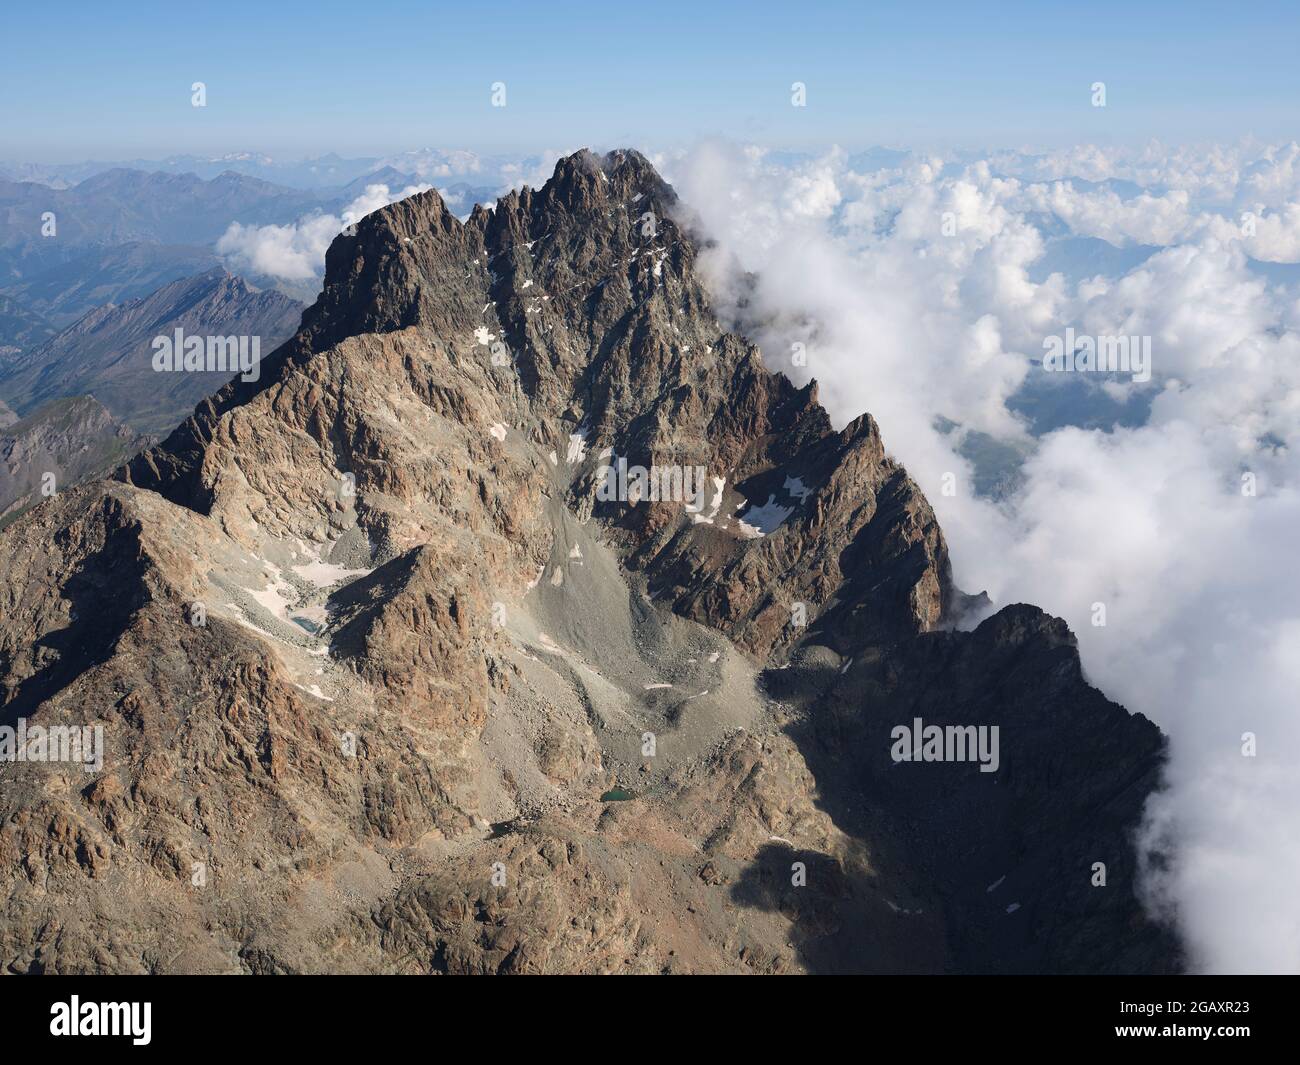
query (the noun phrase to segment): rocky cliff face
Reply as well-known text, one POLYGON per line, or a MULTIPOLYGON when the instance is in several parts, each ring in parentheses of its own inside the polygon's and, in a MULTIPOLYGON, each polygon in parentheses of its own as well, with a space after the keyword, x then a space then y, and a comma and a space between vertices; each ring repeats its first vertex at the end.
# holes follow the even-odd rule
POLYGON ((1 960, 13 971, 399 971, 403 972, 1164 971, 1178 964, 1172 943, 1144 920, 1135 899, 1130 836, 1160 766, 1161 735, 1087 685, 1065 626, 1030 607, 1008 607, 972 632, 948 631, 965 598, 951 584, 945 541, 927 501, 886 451, 869 415, 836 432, 814 394, 767 370, 753 345, 721 328, 693 271, 696 249, 673 193, 639 154, 570 156, 542 189, 515 193, 460 223, 431 191, 375 212, 330 247, 324 293, 254 383, 233 381, 118 476, 48 501, 4 531, 0 556, 0 703, 3 722, 103 724, 106 750, 100 772, 31 762, 0 766, 1 960), (1001 767, 891 760, 891 729, 919 717, 928 723, 1000 727, 1001 767), (1106 887, 1091 887, 1093 863, 1107 863, 1106 887))

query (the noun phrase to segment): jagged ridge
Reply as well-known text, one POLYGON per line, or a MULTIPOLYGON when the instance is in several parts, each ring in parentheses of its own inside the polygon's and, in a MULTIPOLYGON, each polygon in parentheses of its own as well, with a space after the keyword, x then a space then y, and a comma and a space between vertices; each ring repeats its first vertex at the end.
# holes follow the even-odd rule
POLYGON ((119 738, 96 784, 72 798, 31 767, 10 767, 0 844, 15 858, 3 950, 10 968, 201 970, 236 964, 246 971, 396 968, 411 971, 1155 970, 1175 965, 1175 952, 1134 901, 1129 835, 1160 762, 1160 733, 1088 687, 1064 626, 1033 608, 1007 608, 971 634, 940 631, 956 602, 942 534, 923 495, 886 453, 868 415, 836 433, 814 394, 765 369, 758 351, 713 319, 673 193, 636 152, 563 159, 543 190, 524 189, 459 223, 431 191, 376 212, 330 246, 324 293, 254 384, 232 382, 111 485, 94 485, 42 506, 4 533, 3 604, 26 628, 0 633, 3 711, 63 721, 96 706, 119 738), (1002 774, 944 763, 900 779, 881 734, 918 711, 936 721, 999 723, 1008 730, 1002 774), (636 463, 700 465, 724 484, 699 514, 676 502, 601 502, 594 491, 605 450, 636 463), (67 606, 115 583, 138 589, 103 615, 93 643, 79 638, 67 606), (91 953, 63 925, 93 932, 112 885, 141 885, 114 908, 119 938, 91 953), (982 879, 995 861, 1024 897, 1014 936, 982 879), (196 896, 185 884, 186 860, 202 854, 219 874, 196 896), (756 538, 739 521, 774 504, 788 514, 756 538), (598 795, 639 772, 636 802, 604 805, 598 795), (1111 863, 1112 888, 1090 893, 1086 866, 1099 855, 1111 863), (786 886, 796 856, 813 871, 805 891, 786 886), (206 630, 189 624, 194 601, 208 606, 206 630), (790 624, 794 602, 809 607, 807 628, 790 624), (640 753, 645 730, 661 737, 658 754, 640 753), (507 870, 504 889, 488 879, 495 860, 507 870))

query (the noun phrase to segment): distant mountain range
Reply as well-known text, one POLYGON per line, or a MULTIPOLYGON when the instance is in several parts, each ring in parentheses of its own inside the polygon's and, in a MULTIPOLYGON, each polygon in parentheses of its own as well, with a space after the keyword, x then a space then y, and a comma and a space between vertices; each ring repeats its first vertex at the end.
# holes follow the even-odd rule
POLYGON ((91 161, 53 164, 31 163, 0 163, 0 180, 36 182, 64 189, 108 170, 125 169, 195 175, 206 180, 230 172, 296 188, 323 190, 340 188, 388 166, 437 185, 459 181, 494 185, 508 170, 535 169, 540 163, 539 157, 483 156, 468 151, 427 148, 384 156, 345 158, 333 152, 306 160, 283 161, 257 152, 239 152, 216 156, 177 155, 159 159, 134 159, 115 161, 91 161))
POLYGON ((12 298, 0 290, 0 359, 41 342, 53 334, 54 328, 48 320, 24 305, 21 300, 12 298))
POLYGON ((128 170, 113 170, 98 174, 69 189, 56 189, 30 182, 0 182, 0 284, 11 284, 82 255, 88 247, 143 241, 167 245, 212 245, 232 222, 261 224, 289 221, 322 206, 318 194, 288 188, 230 172, 206 182, 191 174, 175 175, 128 170), (55 231, 47 235, 51 214, 55 231))
POLYGON ((154 338, 172 337, 177 329, 190 336, 257 336, 262 353, 269 353, 296 331, 303 306, 276 291, 258 291, 218 267, 199 275, 174 280, 147 295, 93 309, 44 342, 0 362, 0 394, 19 415, 27 416, 53 400, 92 393, 113 415, 142 433, 164 433, 183 420, 200 400, 220 388, 234 375, 230 372, 155 373, 152 363, 154 338))
MULTIPOLYGON (((374 185, 386 185, 392 193, 434 181, 428 161, 416 159, 408 171, 382 165, 336 186, 303 190, 228 170, 208 180, 192 174, 118 168, 97 172, 71 187, 54 187, 29 180, 0 180, 0 293, 16 298, 21 310, 47 318, 49 327, 65 325, 78 314, 105 301, 143 294, 162 282, 204 270, 220 261, 213 247, 234 223, 246 226, 293 225, 317 215, 340 216, 374 185)), ((441 186, 445 200, 460 215, 494 199, 498 185, 453 181, 441 186)), ((315 283, 288 283, 282 278, 250 278, 257 284, 280 287, 292 296, 311 299, 317 291, 315 283)), ((33 323, 7 322, 0 316, 0 346, 18 344, 19 331, 30 341, 33 323)))
MULTIPOLYGON (((74 258, 0 289, 0 299, 7 299, 30 315, 38 315, 54 329, 66 326, 93 308, 109 303, 119 303, 145 295, 172 281, 206 272, 220 265, 216 254, 204 248, 186 245, 153 244, 134 241, 123 244, 92 248, 74 258)), ((0 323, 0 344, 5 342, 4 326, 0 323)))

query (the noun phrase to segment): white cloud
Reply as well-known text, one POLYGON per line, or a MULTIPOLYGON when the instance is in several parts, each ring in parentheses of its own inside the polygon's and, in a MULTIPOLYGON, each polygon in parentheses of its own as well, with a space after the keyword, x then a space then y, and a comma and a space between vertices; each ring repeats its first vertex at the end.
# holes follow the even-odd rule
POLYGON ((1171 243, 1187 230, 1191 221, 1190 196, 1185 190, 1174 190, 1157 197, 1145 192, 1125 200, 1110 188, 1085 193, 1077 190, 1069 181, 1042 185, 1031 185, 1025 191, 1025 201, 1032 209, 1052 212, 1077 235, 1098 237, 1118 246, 1130 242, 1162 245, 1171 243))
POLYGON ((432 186, 412 185, 392 194, 385 184, 373 184, 343 210, 342 215, 324 214, 309 216, 287 225, 243 225, 232 222, 215 246, 217 253, 226 258, 234 269, 288 281, 308 281, 321 275, 328 246, 342 229, 385 205, 426 190, 432 186))
POLYGON ((409 174, 430 182, 442 181, 451 178, 463 179, 477 176, 485 171, 484 162, 475 153, 464 150, 441 150, 426 148, 402 153, 379 160, 378 167, 390 166, 404 174, 409 174))
MULTIPOLYGON (((1108 695, 1157 721, 1172 738, 1167 790, 1154 801, 1146 838, 1173 846, 1174 862, 1145 883, 1153 903, 1173 903, 1196 969, 1215 971, 1300 971, 1300 716, 1293 705, 1300 676, 1300 568, 1292 562, 1300 512, 1300 307, 1296 291, 1263 282, 1248 259, 1300 260, 1300 150, 1294 145, 1141 149, 1128 153, 1091 146, 1041 157, 1006 153, 983 162, 912 158, 897 169, 853 173, 841 152, 787 167, 760 152, 711 143, 663 164, 718 246, 701 259, 720 311, 737 314, 746 294, 752 331, 774 369, 818 377, 827 406, 839 424, 867 409, 878 419, 886 443, 927 493, 947 533, 959 585, 988 592, 999 602, 1031 601, 1066 619, 1079 637, 1086 671, 1108 695), (944 498, 937 489, 948 470, 969 487, 974 472, 934 421, 940 415, 1022 446, 1030 436, 1007 402, 1029 374, 1041 374, 1042 339, 1071 327, 1081 333, 1152 337, 1151 416, 1139 428, 1062 428, 1036 440, 1017 493, 997 505, 968 491, 944 498), (1163 248, 1127 273, 1071 284, 1059 273, 1034 281, 1034 263, 1064 235, 1163 248), (807 371, 792 366, 788 352, 796 339, 808 345, 807 371), (1262 204, 1253 237, 1242 232, 1239 215, 1262 204), (1258 757, 1240 754, 1244 732, 1258 736, 1258 757), (1107 626, 1091 625, 1094 602, 1107 604, 1107 626), (740 269, 758 273, 752 292, 739 284, 740 269), (1257 479, 1257 496, 1241 493, 1245 473, 1257 479)), ((1114 384, 1117 396, 1142 386, 1114 384)))
POLYGON ((553 149, 544 149, 537 157, 517 162, 511 161, 502 164, 498 174, 501 184, 501 194, 527 186, 538 189, 553 175, 557 161, 572 152, 553 149))

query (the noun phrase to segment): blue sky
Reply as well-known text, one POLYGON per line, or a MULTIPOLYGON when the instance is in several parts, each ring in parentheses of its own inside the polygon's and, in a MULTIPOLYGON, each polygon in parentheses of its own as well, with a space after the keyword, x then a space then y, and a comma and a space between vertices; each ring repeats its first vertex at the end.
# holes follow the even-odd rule
POLYGON ((51 161, 255 150, 286 157, 321 153, 380 154, 422 146, 511 152, 625 144, 653 150, 717 134, 783 147, 899 145, 978 148, 1096 142, 1235 140, 1249 134, 1272 140, 1298 136, 1300 4, 1107 3, 680 3, 674 0, 634 3, 313 3, 227 0, 214 4, 167 3, 24 5, 6 10, 0 68, 0 158, 51 161), (1107 84, 1107 108, 1091 107, 1088 86, 1099 79, 1107 84), (190 84, 198 80, 208 87, 208 107, 190 107, 190 84), (508 107, 490 107, 490 85, 506 82, 508 107), (793 81, 807 83, 808 107, 789 105, 793 81))

